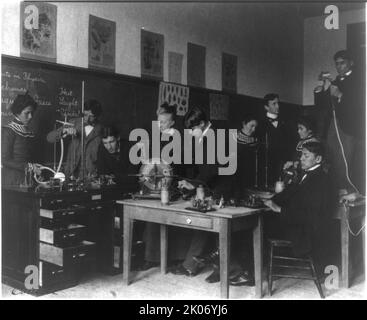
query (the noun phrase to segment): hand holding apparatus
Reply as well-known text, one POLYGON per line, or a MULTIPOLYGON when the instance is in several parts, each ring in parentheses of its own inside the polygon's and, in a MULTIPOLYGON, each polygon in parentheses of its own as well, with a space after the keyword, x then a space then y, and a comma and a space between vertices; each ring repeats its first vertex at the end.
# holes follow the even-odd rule
POLYGON ((190 183, 185 180, 182 180, 178 182, 178 188, 184 188, 189 190, 193 190, 195 187, 190 183))
POLYGON ((284 164, 283 169, 284 170, 285 170, 293 166, 295 164, 291 161, 288 161, 284 164))
POLYGON ((71 136, 75 136, 76 135, 76 131, 75 127, 64 127, 62 133, 63 133, 62 136, 65 137, 69 135, 71 136))
POLYGON ((334 98, 340 99, 342 97, 342 93, 337 86, 333 85, 331 85, 330 88, 330 92, 331 96, 336 97, 334 98))

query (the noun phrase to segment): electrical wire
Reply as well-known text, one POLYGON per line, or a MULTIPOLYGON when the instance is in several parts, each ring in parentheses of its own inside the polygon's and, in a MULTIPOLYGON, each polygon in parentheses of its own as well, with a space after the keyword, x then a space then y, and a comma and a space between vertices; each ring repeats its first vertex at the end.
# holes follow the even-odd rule
POLYGON ((334 125, 335 127, 338 140, 341 149, 343 160, 344 160, 346 177, 349 183, 354 189, 359 195, 360 193, 358 189, 352 182, 349 176, 349 170, 348 163, 346 158, 344 149, 340 136, 336 118, 335 106, 334 105, 331 101, 333 114, 334 125))
MULTIPOLYGON (((348 217, 346 216, 347 227, 349 232, 354 236, 357 237, 362 231, 365 227, 365 222, 362 226, 356 233, 352 231, 350 226, 348 217)), ((346 215, 348 211, 347 206, 346 202, 345 204, 344 202, 343 205, 345 212, 344 211, 345 215, 346 215)))

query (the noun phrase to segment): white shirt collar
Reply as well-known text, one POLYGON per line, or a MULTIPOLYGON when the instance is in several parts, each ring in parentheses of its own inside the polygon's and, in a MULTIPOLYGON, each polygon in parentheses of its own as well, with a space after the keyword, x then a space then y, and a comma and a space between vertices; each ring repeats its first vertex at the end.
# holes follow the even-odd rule
POLYGON ((306 172, 309 172, 314 170, 321 166, 321 164, 316 164, 316 165, 306 170, 306 172))
POLYGON ((268 118, 274 119, 278 119, 278 115, 276 114, 272 114, 274 113, 267 112, 266 115, 268 118))
POLYGON ((174 135, 175 129, 174 128, 170 128, 165 130, 161 133, 166 134, 172 136, 174 135))
POLYGON ((200 144, 201 142, 203 139, 203 138, 207 133, 209 129, 212 125, 210 121, 209 121, 207 126, 204 130, 200 138, 199 139, 200 144))

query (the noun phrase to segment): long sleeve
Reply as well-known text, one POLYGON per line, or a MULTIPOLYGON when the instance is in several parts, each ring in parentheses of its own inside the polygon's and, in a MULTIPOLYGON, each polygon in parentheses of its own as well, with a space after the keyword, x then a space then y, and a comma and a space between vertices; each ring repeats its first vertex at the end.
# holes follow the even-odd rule
POLYGON ((48 133, 46 138, 49 143, 54 143, 60 140, 61 138, 63 127, 61 127, 59 128, 54 130, 48 133))
POLYGON ((14 150, 16 139, 16 135, 11 129, 7 128, 2 128, 2 154, 1 158, 2 160, 2 165, 5 169, 9 168, 21 171, 23 172, 27 162, 22 159, 14 159, 14 150))

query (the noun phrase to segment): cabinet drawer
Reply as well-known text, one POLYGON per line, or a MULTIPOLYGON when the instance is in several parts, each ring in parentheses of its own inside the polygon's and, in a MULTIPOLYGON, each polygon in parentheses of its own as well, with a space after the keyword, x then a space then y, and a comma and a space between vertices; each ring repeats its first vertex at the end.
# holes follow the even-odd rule
POLYGON ((187 225, 194 226, 207 229, 212 229, 213 225, 213 222, 211 218, 199 217, 181 215, 179 216, 174 216, 176 217, 169 222, 174 225, 180 225, 184 226, 187 225))
POLYGON ((78 276, 78 269, 72 268, 67 269, 57 266, 53 264, 42 261, 40 261, 40 279, 39 279, 41 287, 47 287, 55 284, 69 282, 77 282, 78 276))
POLYGON ((46 242, 58 246, 62 247, 69 246, 79 243, 85 239, 86 232, 86 228, 84 225, 76 224, 70 224, 65 228, 39 228, 40 232, 39 237, 40 241, 46 242))
POLYGON ((40 243, 40 260, 41 260, 63 267, 67 267, 83 261, 83 260, 95 258, 95 243, 87 241, 83 241, 82 243, 76 246, 65 248, 58 247, 45 243, 40 243))
POLYGON ((50 209, 42 208, 40 210, 40 216, 45 218, 52 219, 60 219, 77 216, 76 215, 84 213, 86 207, 78 205, 74 205, 67 208, 50 209))

